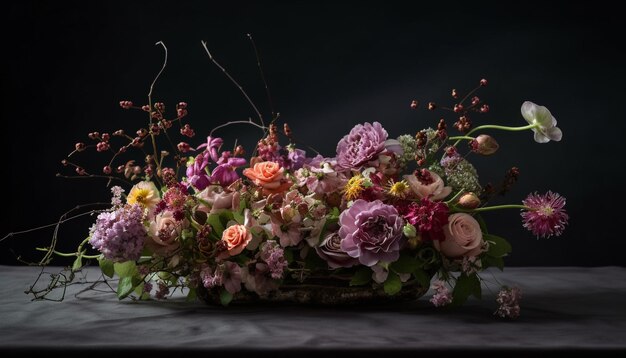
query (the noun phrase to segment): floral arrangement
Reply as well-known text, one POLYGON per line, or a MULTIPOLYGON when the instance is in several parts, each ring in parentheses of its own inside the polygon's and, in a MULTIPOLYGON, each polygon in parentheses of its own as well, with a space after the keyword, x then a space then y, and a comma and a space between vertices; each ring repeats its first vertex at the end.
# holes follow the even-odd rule
MULTIPOLYGON (((123 182, 125 186, 113 186, 110 207, 92 211, 98 217, 75 253, 61 254, 52 246, 45 249, 49 258, 53 253, 75 257, 72 273, 80 270, 88 259, 97 259, 105 279, 119 278, 116 291, 119 298, 164 299, 174 290, 183 289, 190 299, 199 296, 225 304, 244 296, 253 300, 276 297, 286 287, 296 288, 314 285, 381 293, 393 299, 412 287, 419 287, 421 295, 430 287, 435 292, 430 300, 435 306, 460 305, 470 296, 481 297, 481 272, 490 267, 504 268, 503 259, 512 249, 506 240, 489 232, 480 213, 491 210, 520 209, 523 226, 538 237, 560 236, 568 222, 564 198, 554 192, 532 193, 518 204, 487 206, 492 196, 506 193, 518 179, 519 169, 508 169, 501 186, 481 185, 476 169, 468 159, 476 155, 487 156, 496 152, 500 146, 486 130, 531 131, 537 144, 560 140, 562 134, 548 108, 526 101, 520 107, 525 126, 473 125, 470 116, 488 114, 489 107, 475 92, 489 83, 484 79, 462 98, 457 90, 451 90, 455 104, 447 108, 428 102, 428 110, 448 110, 456 117, 451 127, 443 118, 434 127, 392 137, 379 122, 357 124, 337 143, 336 152, 326 156, 299 148, 287 123, 279 128, 276 114, 268 125, 251 101, 259 120, 227 122, 199 139, 188 119, 188 104, 180 101, 170 117, 163 103, 152 103, 151 93, 147 105, 137 106, 131 101, 120 101, 120 107, 146 116, 148 124, 131 135, 123 130, 89 133, 91 144, 78 143, 62 164, 84 177, 102 177, 123 182), (250 124, 265 132, 248 156, 240 144, 228 150, 216 132, 225 125, 250 124), (112 156, 100 173, 91 174, 74 159, 92 149, 112 156), (140 154, 141 160, 119 160, 133 150, 140 154), (166 150, 159 148, 160 140, 172 145, 166 150), (175 133, 185 138, 173 146, 175 133)), ((518 317, 520 289, 504 287, 497 296, 497 316, 518 317)), ((204 45, 209 58, 236 84, 236 82, 216 61, 204 45)), ((413 101, 410 108, 418 110, 418 101, 413 101)))

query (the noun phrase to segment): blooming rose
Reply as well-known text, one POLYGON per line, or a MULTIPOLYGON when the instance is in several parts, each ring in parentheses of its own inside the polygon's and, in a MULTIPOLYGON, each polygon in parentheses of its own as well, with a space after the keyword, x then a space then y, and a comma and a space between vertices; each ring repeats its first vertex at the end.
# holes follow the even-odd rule
POLYGON ((340 167, 348 169, 354 168, 358 168, 367 162, 374 159, 385 149, 385 145, 388 135, 386 131, 379 122, 374 122, 373 124, 367 123, 357 125, 351 130, 349 134, 343 137, 339 142, 337 146, 337 162, 340 167))
POLYGON ((341 238, 336 231, 326 236, 322 243, 317 247, 315 249, 319 256, 327 262, 329 267, 333 269, 341 267, 351 267, 358 264, 358 260, 350 256, 344 251, 341 248, 341 238))
POLYGON ((246 168, 243 172, 244 175, 254 182, 254 184, 263 188, 267 193, 279 193, 284 191, 290 187, 291 183, 284 176, 284 169, 278 163, 267 161, 257 163, 251 168, 246 168))
POLYGON ((436 201, 444 199, 451 193, 452 189, 445 185, 441 177, 437 174, 433 172, 429 172, 429 181, 424 181, 418 178, 414 175, 404 175, 404 178, 418 198, 428 198, 432 201, 436 201))
POLYGON ((483 236, 479 224, 471 215, 464 213, 457 213, 449 216, 448 223, 444 228, 445 241, 433 241, 434 247, 446 256, 451 258, 463 256, 476 256, 481 253, 483 242, 483 236))
POLYGON ((387 262, 395 262, 399 257, 399 252, 404 244, 403 233, 404 220, 393 206, 384 204, 379 200, 368 202, 358 198, 350 208, 341 213, 339 220, 341 225, 339 232, 341 239, 341 249, 350 256, 358 259, 361 264, 371 267, 380 261, 387 262))
POLYGON ((234 256, 240 254, 252 239, 252 236, 248 229, 243 225, 232 225, 225 230, 222 235, 222 240, 225 244, 228 252, 230 256, 234 256))
POLYGON ((185 220, 180 222, 175 219, 173 213, 170 211, 164 211, 157 215, 151 223, 148 231, 149 235, 149 240, 145 243, 153 252, 165 257, 176 250, 179 246, 178 238, 181 234, 184 227, 188 224, 185 220))
POLYGON ((198 209, 202 211, 213 213, 221 209, 227 209, 229 210, 233 208, 235 199, 235 192, 229 192, 225 191, 221 186, 213 185, 209 186, 196 195, 202 201, 198 209), (206 204, 211 205, 207 208, 206 204))

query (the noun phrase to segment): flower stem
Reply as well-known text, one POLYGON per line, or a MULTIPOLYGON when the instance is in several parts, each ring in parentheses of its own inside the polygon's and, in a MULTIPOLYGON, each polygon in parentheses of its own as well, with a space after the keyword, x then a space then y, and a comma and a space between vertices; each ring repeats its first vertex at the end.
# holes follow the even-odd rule
MULTIPOLYGON (((476 127, 469 131, 465 136, 466 137, 470 136, 473 133, 479 130, 488 129, 497 129, 507 131, 522 131, 532 129, 538 127, 538 124, 529 124, 529 125, 517 127, 504 126, 496 125, 484 125, 476 127)), ((454 146, 458 145, 458 144, 461 140, 466 138, 461 138, 454 143, 454 146)), ((455 137, 451 137, 450 139, 454 138, 457 139, 455 137)))
POLYGON ((532 210, 532 209, 524 205, 514 204, 508 204, 504 205, 500 205, 484 207, 468 210, 466 211, 469 212, 481 212, 497 210, 502 209, 517 209, 532 210))
POLYGON ((447 138, 450 140, 474 140, 475 138, 476 137, 466 136, 452 136, 447 138))

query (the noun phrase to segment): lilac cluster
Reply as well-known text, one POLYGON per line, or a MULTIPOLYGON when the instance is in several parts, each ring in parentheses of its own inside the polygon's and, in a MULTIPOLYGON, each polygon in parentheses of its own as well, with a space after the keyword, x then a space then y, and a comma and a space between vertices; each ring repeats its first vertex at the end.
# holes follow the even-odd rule
POLYGON ((520 309, 519 302, 521 299, 521 290, 516 287, 511 288, 505 287, 500 290, 497 296, 496 301, 499 305, 498 309, 496 310, 495 314, 503 318, 515 318, 519 317, 520 313, 520 309))
POLYGON ((271 240, 268 241, 262 246, 260 254, 261 259, 266 262, 272 278, 275 279, 281 279, 283 276, 285 268, 288 266, 288 262, 284 257, 284 251, 275 241, 271 240))
POLYGON ((139 259, 145 242, 148 237, 146 228, 143 224, 143 218, 144 214, 140 205, 124 206, 112 212, 105 212, 98 215, 95 225, 93 225, 90 231, 91 238, 89 241, 91 245, 102 253, 104 257, 115 262, 121 262, 139 259))
POLYGON ((430 301, 435 307, 441 307, 450 304, 452 301, 452 295, 449 289, 445 285, 445 281, 437 280, 433 282, 431 287, 435 292, 430 301))

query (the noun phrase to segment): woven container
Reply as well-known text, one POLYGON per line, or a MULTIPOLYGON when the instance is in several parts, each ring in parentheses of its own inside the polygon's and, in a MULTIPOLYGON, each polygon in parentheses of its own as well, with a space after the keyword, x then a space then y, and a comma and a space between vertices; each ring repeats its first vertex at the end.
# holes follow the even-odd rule
MULTIPOLYGON (((231 304, 278 303, 290 303, 327 306, 344 305, 359 303, 382 303, 398 301, 407 301, 416 300, 422 296, 428 291, 428 287, 422 287, 418 284, 405 285, 400 292, 392 296, 385 293, 382 288, 375 289, 370 286, 349 287, 336 285, 332 283, 327 284, 318 283, 314 284, 288 285, 281 286, 279 290, 270 292, 267 296, 261 297, 255 293, 243 290, 235 294, 231 304)), ((216 292, 210 291, 201 286, 197 291, 200 298, 209 304, 220 304, 219 296, 216 292)))

